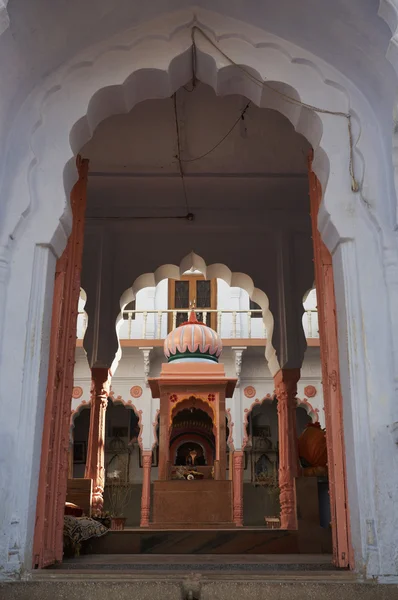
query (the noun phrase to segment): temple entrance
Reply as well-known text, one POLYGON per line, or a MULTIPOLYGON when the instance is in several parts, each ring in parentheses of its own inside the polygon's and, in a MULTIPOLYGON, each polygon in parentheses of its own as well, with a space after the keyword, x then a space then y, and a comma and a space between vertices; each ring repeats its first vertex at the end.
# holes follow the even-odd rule
POLYGON ((191 409, 185 409, 178 413, 173 419, 170 440, 170 457, 172 466, 177 467, 191 466, 193 467, 204 466, 211 467, 214 465, 215 451, 215 437, 213 431, 213 424, 212 420, 207 413, 199 408, 192 407, 191 409))
MULTIPOLYGON (((82 152, 94 168, 88 187, 89 199, 82 284, 87 291, 88 326, 83 342, 92 376, 90 437, 85 478, 93 481, 90 507, 95 515, 105 509, 106 468, 103 449, 106 403, 124 351, 134 347, 140 352, 141 367, 138 376, 126 367, 123 377, 128 385, 141 378, 123 393, 124 402, 131 395, 145 422, 139 444, 142 473, 140 529, 245 528, 244 491, 248 435, 244 428, 249 408, 243 403, 257 394, 254 385, 238 386, 243 354, 252 343, 253 313, 259 311, 265 333, 261 360, 266 364, 278 402, 278 452, 271 461, 269 448, 255 448, 260 452, 249 464, 256 484, 269 476, 275 495, 269 515, 264 514, 264 531, 275 527, 288 532, 288 544, 277 547, 279 552, 331 550, 313 534, 312 545, 303 546, 300 534, 300 505, 309 495, 316 499, 316 482, 301 481, 295 401, 306 344, 301 322, 303 293, 313 284, 311 225, 307 216, 307 164, 296 164, 311 148, 278 113, 252 106, 241 96, 218 99, 208 87, 199 83, 193 94, 182 88, 172 99, 149 101, 127 116, 127 125, 118 117, 104 122, 82 152), (137 316, 136 293, 145 286, 155 287, 162 281, 176 282, 191 270, 196 283, 210 284, 219 279, 246 290, 249 300, 248 323, 244 323, 236 306, 230 309, 229 321, 232 374, 227 376, 209 351, 220 334, 220 310, 214 306, 211 289, 203 293, 204 301, 195 307, 193 327, 204 327, 213 332, 209 341, 200 340, 191 353, 196 367, 182 366, 174 356, 185 324, 170 330, 175 339, 166 356, 170 363, 161 365, 156 350, 165 326, 163 310, 152 296, 150 309, 143 311, 144 328, 140 343, 118 348, 120 329, 124 324, 123 310, 126 306, 137 316), (206 167, 175 173, 171 136, 162 136, 160 163, 167 164, 168 173, 155 176, 147 169, 152 168, 153 150, 129 148, 130 169, 138 167, 151 174, 145 178, 132 171, 123 176, 118 165, 109 166, 102 137, 112 135, 119 140, 120 156, 112 155, 116 163, 127 156, 121 130, 137 130, 160 114, 159 127, 168 129, 170 120, 179 126, 182 110, 193 129, 203 108, 217 120, 221 114, 239 115, 243 124, 227 153, 211 159, 206 167), (273 164, 283 184, 283 218, 278 220, 279 204, 267 173, 252 171, 273 160, 273 151, 261 159, 257 152, 263 145, 264 133, 271 125, 280 144, 279 155, 288 147, 294 176, 285 179, 280 163, 273 164), (160 206, 167 196, 183 192, 184 210, 190 207, 186 183, 188 178, 198 208, 199 219, 160 206), (200 416, 198 429, 183 439, 177 433, 184 411, 205 412, 207 420, 200 416), (239 164, 229 164, 226 157, 253 135, 257 142, 246 147, 246 160, 237 177, 230 177, 239 164), (226 439, 226 400, 230 400, 236 431, 228 455, 226 439), (267 199, 262 217, 268 221, 269 235, 262 239, 253 230, 264 195, 267 199), (154 456, 157 442, 153 434, 157 409, 160 413, 158 457, 154 456), (239 208, 242 195, 248 188, 248 209, 243 215, 239 208), (255 261, 265 245, 269 259, 261 266, 255 261), (113 204, 114 215, 109 214, 108 197, 118 198, 119 206, 113 204), (210 197, 220 205, 216 216, 212 215, 210 197), (130 206, 128 197, 142 198, 142 204, 130 206), (222 255, 234 271, 217 262, 222 255), (157 361, 157 374, 151 366, 151 352, 157 361), (153 240, 151 251, 143 251, 149 238, 153 240), (288 216, 293 206, 298 212, 289 221, 288 216), (160 202, 159 185, 167 191, 160 202), (187 258, 179 263, 182 248, 187 258), (101 245, 100 262, 94 263, 101 245), (113 277, 118 285, 108 286, 113 277), (143 198, 156 199, 150 205, 143 198), (206 503, 198 499, 207 493, 206 503), (91 268, 97 263, 95 277, 91 268)), ((191 311, 182 301, 166 309, 168 326, 175 313, 176 322, 191 311)), ((192 147, 189 153, 200 158, 199 149, 192 147)), ((187 152, 193 137, 185 139, 187 152)), ((336 535, 336 521, 331 521, 336 535)))

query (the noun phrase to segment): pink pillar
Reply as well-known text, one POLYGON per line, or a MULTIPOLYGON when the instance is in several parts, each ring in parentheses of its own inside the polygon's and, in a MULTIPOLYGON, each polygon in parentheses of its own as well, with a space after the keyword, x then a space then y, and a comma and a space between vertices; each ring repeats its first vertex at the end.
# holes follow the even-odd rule
POLYGON ((142 453, 143 481, 142 487, 141 508, 141 518, 140 527, 149 527, 150 511, 151 466, 152 464, 152 451, 148 450, 144 450, 142 453))
POLYGON ((91 478, 93 481, 92 510, 97 511, 102 511, 103 507, 103 497, 105 482, 105 425, 106 411, 110 386, 110 376, 107 368, 93 368, 92 373, 91 404, 87 459, 86 463, 85 478, 91 478))
POLYGON ((244 451, 234 451, 233 456, 233 519, 236 526, 243 527, 243 482, 244 460, 244 451))
POLYGON ((67 489, 70 419, 76 344, 76 331, 82 262, 87 189, 88 161, 78 156, 76 162, 79 178, 70 195, 73 218, 72 230, 66 247, 56 266, 52 314, 48 374, 42 443, 33 550, 33 566, 43 568, 61 560, 63 555, 63 519, 67 489))
POLYGON ((322 196, 322 191, 320 183, 312 169, 312 151, 309 157, 309 174, 312 233, 314 253, 315 280, 317 296, 321 359, 327 446, 329 487, 331 512, 333 548, 333 561, 336 566, 353 568, 353 552, 350 541, 350 533, 346 475, 343 421, 343 403, 340 380, 336 309, 332 257, 322 240, 318 228, 318 214, 322 196))
POLYGON ((297 383, 300 377, 300 369, 282 369, 274 376, 275 390, 278 402, 279 457, 279 479, 281 514, 281 528, 288 529, 297 529, 297 517, 295 483, 295 478, 298 474, 298 456, 296 422, 296 405, 297 383))

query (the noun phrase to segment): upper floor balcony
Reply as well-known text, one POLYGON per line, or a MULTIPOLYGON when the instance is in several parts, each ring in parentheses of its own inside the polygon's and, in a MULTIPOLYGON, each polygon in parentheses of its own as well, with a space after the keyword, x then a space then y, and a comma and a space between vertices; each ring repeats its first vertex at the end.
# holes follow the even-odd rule
MULTIPOLYGON (((149 341, 155 345, 160 345, 169 332, 182 322, 188 319, 189 309, 141 309, 127 310, 123 312, 123 320, 119 325, 119 338, 122 345, 136 346, 147 345, 149 341)), ((235 310, 227 309, 195 309, 198 320, 212 327, 221 334, 221 338, 226 346, 238 343, 246 345, 261 346, 266 344, 267 336, 267 331, 263 322, 261 309, 244 310, 240 309, 235 310)), ((309 346, 319 346, 318 313, 315 307, 305 310, 303 317, 303 328, 309 346)), ((77 336, 78 340, 82 340, 87 326, 87 316, 84 311, 80 311, 78 317, 77 336)))

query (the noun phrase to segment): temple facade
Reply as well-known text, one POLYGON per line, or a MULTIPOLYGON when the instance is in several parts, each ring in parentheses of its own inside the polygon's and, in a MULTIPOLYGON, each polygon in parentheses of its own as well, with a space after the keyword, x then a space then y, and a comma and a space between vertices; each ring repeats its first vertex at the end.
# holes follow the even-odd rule
MULTIPOLYGON (((143 459, 147 452, 151 455, 149 479, 152 483, 164 479, 165 459, 169 464, 170 476, 176 480, 178 468, 186 466, 186 460, 191 449, 197 453, 198 468, 209 479, 214 466, 216 447, 212 431, 214 420, 198 407, 184 406, 173 427, 172 437, 162 450, 160 439, 161 405, 159 388, 150 383, 158 375, 167 359, 164 353, 164 340, 175 331, 179 340, 181 322, 189 316, 189 298, 187 294, 175 303, 175 280, 162 280, 156 287, 141 289, 130 309, 124 311, 119 333, 122 355, 111 381, 107 405, 103 464, 105 473, 102 510, 109 511, 109 494, 106 482, 107 476, 112 489, 114 471, 131 487, 127 505, 123 509, 127 527, 137 527, 148 521, 153 507, 147 507, 142 487, 144 479, 143 459), (148 518, 142 514, 149 509, 148 518)), ((232 481, 233 456, 242 456, 242 492, 240 525, 265 526, 267 520, 280 519, 277 488, 279 463, 278 414, 274 380, 264 360, 267 332, 263 322, 261 309, 251 301, 245 289, 228 286, 223 280, 207 281, 199 272, 190 270, 182 278, 186 293, 191 285, 207 287, 207 294, 194 301, 204 306, 195 308, 195 316, 202 321, 217 323, 223 350, 220 358, 227 376, 236 379, 236 387, 231 396, 225 399, 225 419, 224 478, 232 481)), ((303 298, 303 326, 308 345, 304 359, 295 399, 297 436, 301 435, 309 422, 325 428, 316 292, 313 288, 303 298)), ((84 478, 90 450, 91 372, 82 343, 87 326, 86 296, 83 290, 80 295, 71 421, 71 451, 73 455, 70 477, 75 479, 84 478)), ((184 505, 191 506, 191 514, 196 515, 191 502, 180 499, 174 504, 179 512, 184 505)), ((225 523, 214 512, 213 518, 221 529, 225 523)), ((185 402, 191 397, 195 405, 194 382, 192 378, 192 389, 185 402)), ((327 503, 321 506, 328 514, 327 503)))
MULTIPOLYGON (((243 2, 158 0, 141 4, 127 0, 48 1, 0 0, 0 580, 31 579, 32 573, 63 562, 67 502, 91 518, 108 510, 125 521, 141 550, 153 531, 172 527, 164 510, 176 485, 187 495, 194 486, 207 485, 213 516, 200 515, 187 540, 198 540, 200 526, 231 529, 243 541, 247 527, 258 527, 264 554, 274 538, 273 553, 327 553, 335 569, 349 569, 355 577, 384 584, 397 582, 398 403, 397 86, 397 0, 243 2), (174 362, 163 342, 186 327, 212 334, 224 352, 208 368, 186 366, 201 363, 196 346, 190 346, 193 362, 174 362), (219 486, 225 512, 218 514, 211 486, 219 486), (119 496, 126 481, 137 486, 129 498, 119 496), (309 452, 309 437, 318 436, 318 453, 309 452), (126 516, 109 503, 116 497, 126 516)), ((186 515, 174 515, 173 526, 193 526, 186 515)), ((115 530, 97 540, 98 548, 118 537, 115 530)))

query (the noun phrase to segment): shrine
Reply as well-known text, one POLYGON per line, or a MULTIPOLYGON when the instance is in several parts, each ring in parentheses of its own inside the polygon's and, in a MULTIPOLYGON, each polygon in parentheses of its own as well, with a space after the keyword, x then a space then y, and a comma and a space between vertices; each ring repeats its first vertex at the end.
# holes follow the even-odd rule
POLYGON ((198 320, 192 309, 189 320, 170 332, 164 343, 164 352, 168 362, 163 365, 159 378, 150 378, 149 383, 153 397, 160 398, 159 456, 159 479, 153 483, 153 523, 142 521, 141 526, 150 525, 175 528, 243 525, 242 500, 242 479, 237 485, 226 477, 226 422, 225 399, 232 397, 237 379, 226 377, 223 365, 218 362, 222 349, 221 339, 214 330, 198 320), (178 416, 186 414, 182 436, 178 426, 181 422, 178 416))

